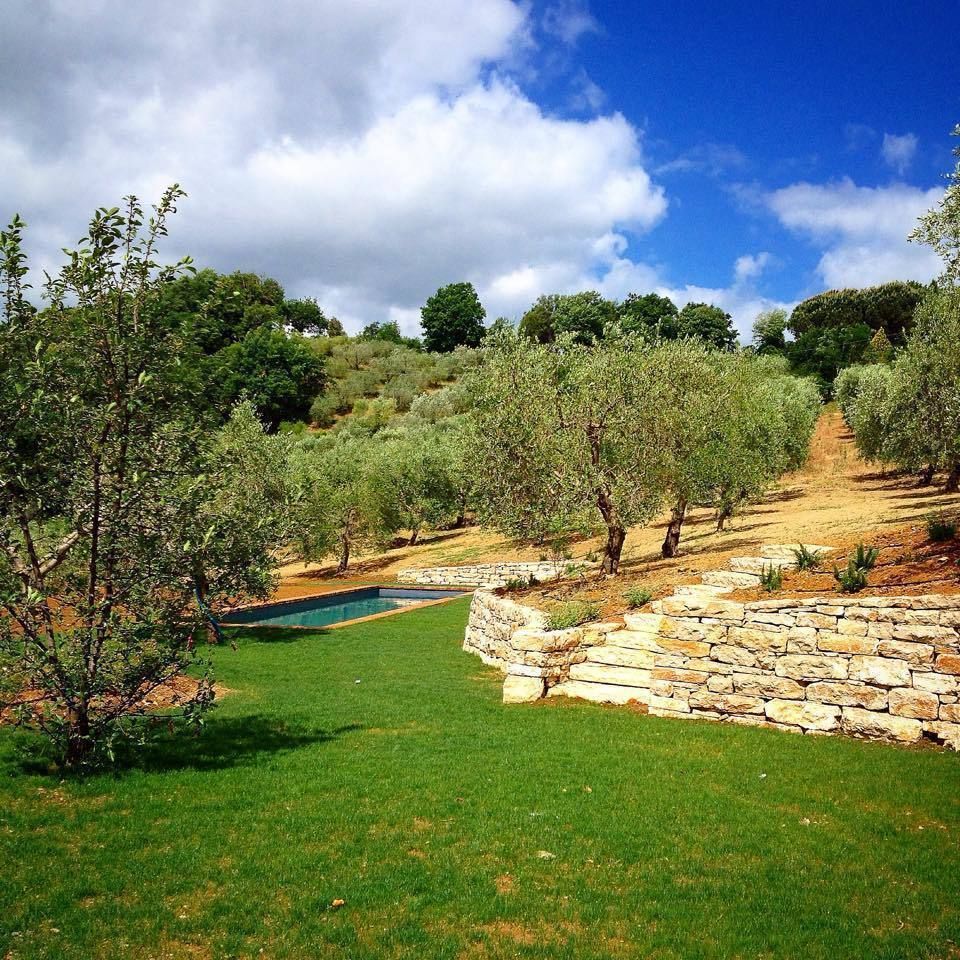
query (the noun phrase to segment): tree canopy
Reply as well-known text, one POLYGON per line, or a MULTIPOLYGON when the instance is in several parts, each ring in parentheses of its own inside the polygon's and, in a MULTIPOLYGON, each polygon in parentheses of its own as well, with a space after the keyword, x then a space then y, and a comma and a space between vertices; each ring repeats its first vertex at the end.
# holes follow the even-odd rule
POLYGON ((425 349, 432 352, 448 352, 459 346, 477 347, 485 334, 484 321, 486 312, 472 284, 468 282, 459 282, 440 287, 426 302, 421 311, 421 323, 424 334, 423 341, 425 349))

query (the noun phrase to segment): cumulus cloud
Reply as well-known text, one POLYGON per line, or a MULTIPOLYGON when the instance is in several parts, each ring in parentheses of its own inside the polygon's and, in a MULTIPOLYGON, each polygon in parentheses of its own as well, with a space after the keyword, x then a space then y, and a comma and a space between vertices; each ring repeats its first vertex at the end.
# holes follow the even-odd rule
MULTIPOLYGON (((418 306, 439 284, 467 278, 477 285, 492 315, 521 311, 536 295, 567 279, 605 270, 630 233, 648 230, 664 216, 668 200, 646 171, 638 132, 619 114, 576 121, 545 114, 502 70, 529 38, 528 8, 508 0, 450 0, 439 8, 422 0, 394 0, 344 5, 329 1, 235 6, 223 0, 165 6, 161 13, 111 0, 80 6, 60 0, 13 4, 12 29, 0 36, 0 83, 15 88, 22 72, 33 77, 0 116, 0 208, 24 212, 41 266, 78 235, 78 226, 96 205, 114 202, 127 191, 153 198, 174 179, 189 190, 167 249, 221 269, 250 269, 278 277, 292 295, 312 295, 353 327, 373 319, 394 318, 415 332, 418 306)), ((566 6, 553 14, 569 18, 585 8, 566 6)))
POLYGON ((583 35, 599 31, 599 24, 590 12, 586 3, 579 0, 559 0, 547 7, 543 15, 542 26, 546 33, 559 39, 568 46, 575 45, 583 35))
POLYGON ((881 155, 883 159, 898 175, 903 176, 913 160, 918 144, 917 137, 912 133, 907 133, 903 135, 896 135, 884 132, 881 148, 881 155))
POLYGON ((846 178, 829 184, 799 183, 765 194, 766 203, 784 226, 806 235, 825 247, 816 270, 827 287, 859 287, 899 279, 929 280, 940 271, 940 261, 929 248, 908 242, 906 238, 916 224, 917 217, 939 201, 942 191, 936 188, 925 190, 904 184, 875 187, 863 187, 846 178))
POLYGON ((765 251, 754 255, 744 255, 735 260, 734 271, 735 282, 742 283, 753 280, 760 276, 771 260, 771 254, 765 251))

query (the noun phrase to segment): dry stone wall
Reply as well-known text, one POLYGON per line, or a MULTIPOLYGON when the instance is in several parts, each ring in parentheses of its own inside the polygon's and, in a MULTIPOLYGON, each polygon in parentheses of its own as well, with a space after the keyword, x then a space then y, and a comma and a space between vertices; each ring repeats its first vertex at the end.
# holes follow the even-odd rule
POLYGON ((504 586, 511 580, 529 581, 531 577, 540 582, 556 579, 566 574, 571 567, 578 569, 582 566, 565 561, 544 561, 540 562, 512 562, 420 568, 408 568, 400 570, 397 575, 400 582, 428 585, 457 586, 474 586, 491 589, 504 586))
POLYGON ((715 597, 674 597, 660 602, 660 613, 625 613, 622 623, 592 624, 569 631, 546 631, 542 614, 482 591, 475 595, 464 647, 505 670, 504 700, 513 701, 563 695, 604 702, 637 704, 657 716, 710 719, 806 733, 840 733, 869 738, 913 743, 925 737, 960 748, 960 596, 856 597, 757 601, 745 604, 715 597))

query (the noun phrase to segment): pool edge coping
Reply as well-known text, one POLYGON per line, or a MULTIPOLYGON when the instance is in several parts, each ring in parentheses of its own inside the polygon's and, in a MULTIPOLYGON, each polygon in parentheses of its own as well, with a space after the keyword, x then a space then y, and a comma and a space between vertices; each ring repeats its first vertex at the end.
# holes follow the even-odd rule
MULTIPOLYGON (((330 630, 393 616, 411 611, 452 602, 471 595, 477 588, 467 587, 454 596, 430 599, 418 603, 335 623, 322 626, 300 625, 271 625, 263 623, 222 623, 223 628, 298 630, 330 630)), ((428 591, 430 587, 423 585, 412 585, 375 583, 359 586, 347 587, 322 593, 274 601, 268 600, 232 608, 227 614, 270 606, 280 606, 351 593, 364 589, 403 589, 428 591)))

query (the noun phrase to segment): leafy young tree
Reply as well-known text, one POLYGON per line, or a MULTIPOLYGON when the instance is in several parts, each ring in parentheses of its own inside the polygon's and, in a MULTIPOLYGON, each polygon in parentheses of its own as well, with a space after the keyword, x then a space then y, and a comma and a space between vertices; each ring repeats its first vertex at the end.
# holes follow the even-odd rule
MULTIPOLYGON (((952 151, 958 159, 954 170, 944 175, 949 184, 938 206, 932 209, 919 218, 919 225, 910 235, 910 240, 927 244, 933 248, 944 261, 945 266, 944 279, 949 283, 960 283, 960 145, 952 151)), ((960 124, 957 124, 952 132, 953 136, 960 137, 960 124)))
POLYGON ((292 449, 290 456, 290 483, 293 489, 293 528, 296 532, 295 549, 303 560, 319 561, 333 555, 337 560, 339 573, 347 572, 352 554, 359 550, 383 546, 396 528, 382 496, 383 487, 374 481, 375 448, 369 439, 363 436, 344 435, 331 444, 302 441, 292 449))
POLYGON ((732 349, 736 342, 736 334, 731 325, 732 317, 720 308, 711 304, 699 303, 688 303, 680 311, 677 318, 677 326, 679 337, 695 337, 719 349, 732 349))
POLYGON ((592 526, 598 513, 607 532, 602 570, 617 573, 628 526, 650 520, 662 501, 662 476, 656 438, 651 437, 650 422, 640 411, 657 408, 650 387, 653 372, 646 348, 633 338, 614 338, 601 345, 577 345, 569 335, 550 346, 507 332, 489 344, 487 360, 469 379, 473 404, 468 461, 475 474, 479 516, 510 535, 537 538, 546 533, 592 526))
POLYGON ((753 325, 753 342, 756 349, 759 353, 782 353, 786 347, 785 334, 788 317, 786 310, 779 308, 773 308, 758 315, 753 325))
POLYGON ((637 333, 649 338, 676 339, 679 335, 677 320, 679 312, 675 304, 668 298, 652 292, 641 296, 631 292, 617 308, 621 328, 626 332, 637 333))
POLYGON ((564 334, 571 334, 578 343, 589 343, 602 338, 606 325, 617 320, 617 309, 615 304, 604 298, 596 291, 585 291, 574 294, 555 294, 541 296, 521 320, 519 329, 523 335, 542 343, 551 343, 564 334))
POLYGON ((461 345, 473 347, 479 346, 485 332, 483 323, 486 313, 472 284, 468 282, 451 283, 440 288, 427 301, 421 310, 421 323, 424 333, 423 343, 426 349, 432 352, 448 352, 461 345))
MULTIPOLYGON (((0 618, 0 673, 14 701, 31 691, 32 704, 21 704, 20 721, 49 735, 65 764, 84 767, 118 740, 149 735, 147 696, 193 663, 194 638, 204 619, 194 599, 197 570, 202 569, 209 603, 228 593, 244 593, 263 571, 250 572, 251 548, 234 543, 235 528, 220 527, 220 542, 199 560, 194 545, 206 542, 217 493, 203 477, 209 458, 179 366, 185 341, 164 310, 166 289, 188 262, 161 268, 155 254, 182 191, 174 185, 146 221, 136 198, 128 198, 124 209, 99 209, 90 224, 88 236, 43 290, 46 306, 37 312, 26 300, 27 267, 19 218, 0 237, 0 271, 4 293, 0 340, 0 618)), ((207 677, 177 705, 181 718, 196 719, 213 699, 207 677)))
POLYGON ((299 334, 319 335, 328 332, 329 322, 314 297, 304 299, 284 300, 281 306, 281 315, 284 324, 299 334))

